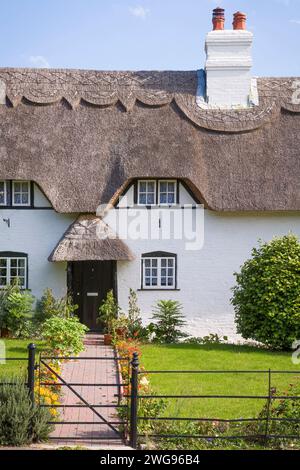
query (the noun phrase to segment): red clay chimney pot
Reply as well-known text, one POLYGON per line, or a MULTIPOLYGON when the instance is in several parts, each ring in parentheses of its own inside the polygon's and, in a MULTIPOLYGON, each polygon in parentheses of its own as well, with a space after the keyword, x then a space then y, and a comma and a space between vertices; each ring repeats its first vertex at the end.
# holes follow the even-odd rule
POLYGON ((246 30, 246 22, 247 18, 246 14, 240 12, 236 12, 234 15, 233 24, 233 29, 236 30, 246 30))
POLYGON ((225 10, 222 8, 218 7, 213 10, 213 16, 212 20, 213 26, 213 30, 224 30, 225 19, 225 15, 224 14, 225 10))

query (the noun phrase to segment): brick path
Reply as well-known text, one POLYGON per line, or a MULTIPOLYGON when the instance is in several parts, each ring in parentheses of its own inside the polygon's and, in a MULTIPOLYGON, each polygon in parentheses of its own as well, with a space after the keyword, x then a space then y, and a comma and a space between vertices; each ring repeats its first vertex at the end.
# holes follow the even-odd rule
MULTIPOLYGON (((105 424, 101 424, 101 420, 93 411, 88 408, 60 408, 60 421, 73 421, 92 422, 92 424, 72 424, 56 425, 55 430, 52 434, 51 442, 64 446, 93 446, 109 448, 124 445, 119 435, 105 424), (85 438, 82 440, 72 439, 74 437, 85 438), (62 441, 61 437, 68 438, 62 441), (56 437, 60 439, 52 439, 56 437), (92 437, 97 439, 89 439, 92 437)), ((108 360, 78 360, 70 361, 64 364, 62 374, 62 378, 68 383, 81 383, 116 384, 116 386, 111 387, 105 386, 99 387, 87 386, 89 387, 79 386, 72 387, 90 404, 95 404, 108 405, 117 404, 117 399, 114 395, 118 393, 116 364, 114 360, 106 359, 108 360)), ((95 334, 87 334, 85 342, 86 349, 79 357, 106 357, 110 358, 114 356, 113 349, 109 346, 104 346, 102 336, 95 334)), ((71 390, 64 386, 63 391, 62 404, 84 404, 71 390)), ((108 408, 95 408, 107 421, 120 421, 117 415, 115 406, 108 408)))

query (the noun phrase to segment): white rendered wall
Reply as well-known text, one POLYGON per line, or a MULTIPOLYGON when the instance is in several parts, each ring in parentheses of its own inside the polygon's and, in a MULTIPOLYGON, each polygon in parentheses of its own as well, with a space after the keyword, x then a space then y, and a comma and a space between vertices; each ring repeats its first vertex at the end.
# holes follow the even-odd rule
POLYGON ((38 186, 39 185, 34 184, 34 207, 43 207, 43 208, 47 207, 51 207, 51 205, 48 199, 47 198, 38 186))
MULTIPOLYGON (((67 287, 66 274, 66 263, 52 263, 48 261, 48 257, 68 227, 75 219, 74 215, 57 214, 53 209, 0 209, 0 251, 8 251, 23 252, 28 254, 28 286, 32 293, 36 298, 40 298, 44 289, 48 287, 52 289, 55 296, 60 297, 66 294, 67 287), (2 219, 10 219, 10 228, 2 219)), ((40 203, 43 202, 40 198, 40 203)))
POLYGON ((186 251, 181 241, 156 241, 147 240, 133 241, 127 240, 126 242, 136 257, 134 261, 128 262, 118 262, 118 299, 122 309, 127 310, 129 288, 137 289, 139 303, 145 323, 149 322, 153 306, 159 299, 174 299, 182 303, 188 323, 186 330, 194 336, 203 336, 213 332, 226 336, 235 341, 240 339, 235 330, 233 309, 230 303, 231 289, 235 282, 233 274, 251 254, 251 249, 257 245, 258 239, 269 241, 275 236, 286 235, 290 230, 300 236, 300 215, 296 213, 254 213, 245 214, 240 213, 226 214, 205 210, 205 238, 203 248, 199 251, 186 251), (178 254, 178 291, 142 291, 140 275, 141 269, 141 254, 153 251, 168 251, 178 254))

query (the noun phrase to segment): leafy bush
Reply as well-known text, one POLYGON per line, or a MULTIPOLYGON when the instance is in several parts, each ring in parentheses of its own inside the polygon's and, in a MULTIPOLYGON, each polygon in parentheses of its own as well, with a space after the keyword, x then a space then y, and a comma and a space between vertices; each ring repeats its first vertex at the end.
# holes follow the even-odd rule
POLYGON ((174 437, 170 438, 159 438, 154 442, 148 441, 147 446, 151 446, 155 449, 166 450, 215 450, 230 449, 234 450, 249 449, 254 448, 250 441, 242 439, 238 437, 234 440, 230 439, 226 439, 226 436, 237 435, 235 436, 244 435, 244 425, 233 423, 230 424, 218 421, 211 422, 193 421, 167 421, 162 420, 156 423, 152 433, 159 435, 170 435, 174 437), (191 437, 192 436, 206 436, 205 438, 191 437), (217 437, 222 437, 222 439, 214 439, 217 437))
POLYGON ((41 323, 48 319, 56 316, 65 318, 69 318, 78 309, 78 305, 73 304, 72 300, 70 296, 66 296, 60 299, 57 299, 54 297, 52 289, 48 288, 44 290, 42 298, 37 302, 35 313, 35 320, 39 323, 41 323))
POLYGON ((212 333, 208 335, 203 337, 190 337, 185 340, 184 343, 191 344, 203 345, 216 344, 222 344, 229 340, 227 336, 220 337, 218 334, 212 334, 212 333))
POLYGON ((106 334, 111 334, 113 329, 113 320, 116 320, 120 311, 120 309, 116 300, 113 293, 113 290, 110 290, 107 294, 106 298, 101 304, 99 308, 99 316, 98 321, 102 326, 106 334))
POLYGON ((128 300, 128 333, 130 337, 140 336, 141 331, 142 332, 143 328, 141 315, 141 311, 138 305, 136 292, 132 289, 130 289, 128 300))
POLYGON ((237 283, 233 290, 232 303, 234 307, 237 330, 244 338, 256 340, 276 349, 289 349, 294 341, 300 338, 300 244, 297 237, 291 234, 280 238, 275 238, 269 243, 260 243, 259 248, 252 249, 252 258, 246 261, 242 267, 240 273, 235 273, 237 283))
POLYGON ((176 301, 168 300, 160 300, 157 304, 154 310, 152 318, 156 322, 154 327, 155 337, 155 341, 162 343, 176 343, 180 339, 188 336, 179 329, 186 323, 184 320, 184 316, 182 313, 182 307, 180 303, 176 301))
MULTIPOLYGON (((298 440, 290 438, 273 438, 269 440, 269 445, 276 448, 300 447, 299 441, 300 435, 300 399, 273 399, 270 404, 269 415, 270 420, 268 427, 268 434, 275 436, 298 436, 298 440), (288 419, 295 420, 293 421, 285 421, 288 419), (284 420, 279 422, 278 419, 284 420)), ((273 390, 273 397, 278 396, 289 397, 300 397, 300 383, 299 380, 295 383, 289 385, 289 389, 285 392, 279 391, 277 392, 273 390)), ((258 424, 257 433, 264 435, 266 427, 265 421, 258 424)), ((258 418, 266 419, 268 412, 268 405, 266 404, 259 415, 258 418)))
POLYGON ((84 344, 83 342, 85 334, 88 330, 86 326, 80 323, 78 318, 76 317, 65 318, 54 316, 45 321, 43 325, 42 334, 54 355, 58 353, 67 356, 76 355, 84 350, 84 344))
POLYGON ((34 298, 29 291, 21 290, 19 284, 15 284, 0 290, 0 324, 1 328, 6 328, 10 332, 12 336, 19 337, 26 336, 26 332, 30 328, 30 324, 32 320, 34 298))
POLYGON ((52 430, 52 426, 46 423, 51 420, 51 415, 47 409, 36 407, 33 408, 28 394, 28 388, 20 378, 13 381, 16 385, 7 385, 3 380, 0 385, 0 445, 13 446, 19 446, 46 440, 52 430))

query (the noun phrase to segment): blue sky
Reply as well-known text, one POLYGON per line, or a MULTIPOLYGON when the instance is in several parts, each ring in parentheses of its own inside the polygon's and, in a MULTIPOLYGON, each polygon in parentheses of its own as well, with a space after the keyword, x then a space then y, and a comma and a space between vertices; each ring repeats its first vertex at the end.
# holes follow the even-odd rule
POLYGON ((198 69, 204 66, 204 45, 205 35, 211 28, 211 12, 214 7, 221 6, 226 9, 226 27, 231 28, 232 14, 239 10, 248 14, 248 28, 255 33, 253 74, 261 76, 300 76, 300 0, 137 0, 1 0, 0 57, 0 66, 25 67, 86 68, 105 70, 163 70, 170 69, 185 70, 198 69))

